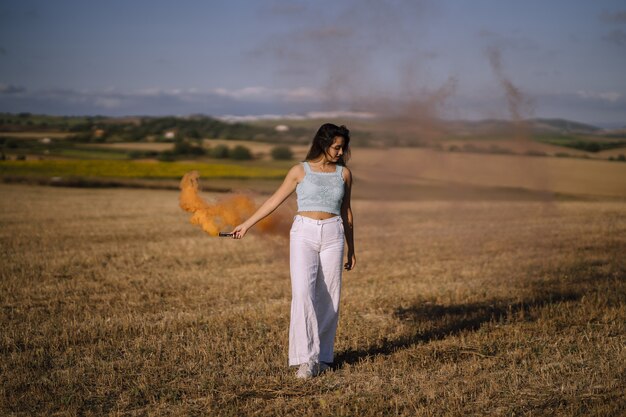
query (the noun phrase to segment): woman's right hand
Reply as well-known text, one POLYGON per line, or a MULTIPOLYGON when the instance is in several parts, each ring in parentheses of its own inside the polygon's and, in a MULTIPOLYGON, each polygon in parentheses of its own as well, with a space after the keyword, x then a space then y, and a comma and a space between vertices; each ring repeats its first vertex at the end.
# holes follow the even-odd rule
POLYGON ((244 237, 247 232, 248 228, 247 227, 246 228, 245 223, 239 225, 235 227, 231 233, 233 233, 233 239, 240 239, 244 237))

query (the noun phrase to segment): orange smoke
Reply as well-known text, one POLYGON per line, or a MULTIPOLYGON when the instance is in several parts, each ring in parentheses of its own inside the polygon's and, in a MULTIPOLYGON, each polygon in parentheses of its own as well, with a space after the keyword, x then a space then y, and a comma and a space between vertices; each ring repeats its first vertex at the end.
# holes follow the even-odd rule
MULTIPOLYGON (((179 205, 185 211, 193 213, 189 223, 200 226, 207 233, 212 236, 217 236, 219 232, 230 231, 249 217, 256 211, 257 206, 251 197, 241 194, 231 195, 212 205, 207 203, 198 195, 199 183, 199 171, 190 171, 184 175, 180 183, 180 190, 179 205)), ((272 214, 258 223, 255 228, 261 232, 278 234, 283 232, 287 226, 284 216, 277 214, 272 214)))

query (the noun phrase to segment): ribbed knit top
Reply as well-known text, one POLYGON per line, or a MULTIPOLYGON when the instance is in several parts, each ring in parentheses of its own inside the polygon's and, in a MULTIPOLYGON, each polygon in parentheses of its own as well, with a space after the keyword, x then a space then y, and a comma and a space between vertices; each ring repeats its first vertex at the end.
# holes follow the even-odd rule
POLYGON ((312 171, 308 162, 303 162, 303 166, 305 171, 305 175, 303 179, 296 187, 298 211, 316 211, 327 212, 333 214, 340 215, 340 211, 344 194, 344 182, 342 174, 343 167, 337 164, 335 172, 326 173, 312 171))

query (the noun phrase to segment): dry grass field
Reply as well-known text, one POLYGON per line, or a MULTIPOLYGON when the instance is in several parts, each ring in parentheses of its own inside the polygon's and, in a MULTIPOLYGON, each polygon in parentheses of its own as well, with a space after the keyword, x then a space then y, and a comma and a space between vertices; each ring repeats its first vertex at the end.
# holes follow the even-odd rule
POLYGON ((450 198, 474 188, 479 191, 478 199, 497 191, 513 191, 507 196, 514 198, 521 193, 541 193, 570 198, 626 199, 626 163, 582 159, 511 155, 498 155, 444 152, 421 148, 357 149, 353 150, 353 161, 350 165, 354 169, 355 177, 365 183, 365 187, 356 187, 355 192, 367 198, 372 198, 382 192, 391 199, 407 197, 407 193, 413 198, 440 196, 442 191, 452 191, 450 198))
POLYGON ((406 199, 394 201, 355 199, 358 268, 345 274, 334 370, 308 382, 294 379, 294 369, 287 369, 287 338, 290 296, 287 238, 253 234, 241 241, 208 237, 188 223, 188 215, 178 208, 176 191, 152 190, 57 188, 0 184, 1 306, 1 415, 372 415, 505 415, 616 416, 626 414, 626 202, 622 200, 563 201, 527 199, 525 193, 516 199, 406 199))

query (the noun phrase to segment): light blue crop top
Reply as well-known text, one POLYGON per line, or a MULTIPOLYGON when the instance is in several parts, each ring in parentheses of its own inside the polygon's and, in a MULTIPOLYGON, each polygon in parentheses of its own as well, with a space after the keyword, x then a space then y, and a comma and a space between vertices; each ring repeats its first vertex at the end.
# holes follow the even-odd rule
POLYGON ((336 171, 331 173, 315 172, 311 170, 308 162, 303 162, 303 166, 305 171, 305 175, 303 179, 296 187, 298 211, 320 211, 340 215, 340 211, 344 194, 344 182, 342 174, 343 167, 340 165, 336 165, 336 171))

